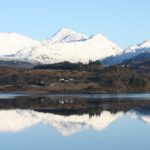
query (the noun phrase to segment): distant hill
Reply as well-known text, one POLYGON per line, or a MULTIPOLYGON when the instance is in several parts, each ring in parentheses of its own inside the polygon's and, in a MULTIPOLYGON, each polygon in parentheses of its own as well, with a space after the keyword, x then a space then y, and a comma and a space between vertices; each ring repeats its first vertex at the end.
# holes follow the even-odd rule
POLYGON ((146 53, 142 53, 137 56, 132 58, 132 59, 127 60, 122 63, 123 65, 127 65, 134 69, 136 69, 138 72, 143 73, 150 73, 150 52, 144 52, 146 53))
POLYGON ((17 68, 33 68, 34 66, 34 65, 28 62, 16 61, 11 60, 13 61, 9 60, 11 61, 6 60, 8 61, 0 60, 0 66, 12 67, 17 68))

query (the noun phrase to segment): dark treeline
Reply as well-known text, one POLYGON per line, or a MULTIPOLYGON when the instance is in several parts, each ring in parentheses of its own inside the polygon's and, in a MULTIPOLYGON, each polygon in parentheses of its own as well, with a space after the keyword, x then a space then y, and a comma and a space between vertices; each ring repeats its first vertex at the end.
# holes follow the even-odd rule
POLYGON ((52 64, 44 65, 39 65, 34 67, 34 69, 44 69, 59 70, 87 70, 91 71, 90 70, 92 71, 101 69, 102 65, 101 67, 100 61, 89 61, 89 62, 88 64, 84 64, 80 62, 76 63, 72 63, 65 61, 66 62, 52 64))

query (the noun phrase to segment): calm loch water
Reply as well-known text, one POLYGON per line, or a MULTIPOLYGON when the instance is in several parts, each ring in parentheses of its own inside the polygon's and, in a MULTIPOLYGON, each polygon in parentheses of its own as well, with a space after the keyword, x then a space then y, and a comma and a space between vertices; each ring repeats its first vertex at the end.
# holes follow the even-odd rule
POLYGON ((138 150, 149 149, 150 145, 150 94, 138 94, 106 95, 47 95, 37 96, 35 95, 29 96, 22 94, 9 95, 2 93, 0 97, 0 149, 5 150, 34 150, 32 149, 41 150, 57 150, 61 149, 68 150, 101 150, 138 150))

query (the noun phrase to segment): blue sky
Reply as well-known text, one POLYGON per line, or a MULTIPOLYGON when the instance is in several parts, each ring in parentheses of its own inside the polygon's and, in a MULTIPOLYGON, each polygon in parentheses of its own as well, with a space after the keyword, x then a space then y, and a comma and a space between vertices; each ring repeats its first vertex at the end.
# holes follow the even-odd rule
POLYGON ((42 40, 49 37, 53 34, 59 29, 63 27, 70 28, 78 32, 81 32, 90 35, 94 33, 101 33, 123 48, 133 44, 139 43, 147 39, 150 39, 150 0, 0 0, 0 32, 15 32, 26 35, 38 40, 42 40))

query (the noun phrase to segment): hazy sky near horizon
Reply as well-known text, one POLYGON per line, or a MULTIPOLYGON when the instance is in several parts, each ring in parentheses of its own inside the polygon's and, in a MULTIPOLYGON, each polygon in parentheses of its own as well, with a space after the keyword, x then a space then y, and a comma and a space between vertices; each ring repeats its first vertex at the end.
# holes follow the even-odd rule
POLYGON ((145 40, 150 39, 150 0, 0 0, 0 32, 15 32, 26 35, 30 37, 38 40, 42 40, 49 37, 54 34, 58 30, 64 27, 89 35, 97 33, 101 33, 120 46, 124 48, 130 45, 142 42, 145 40))

